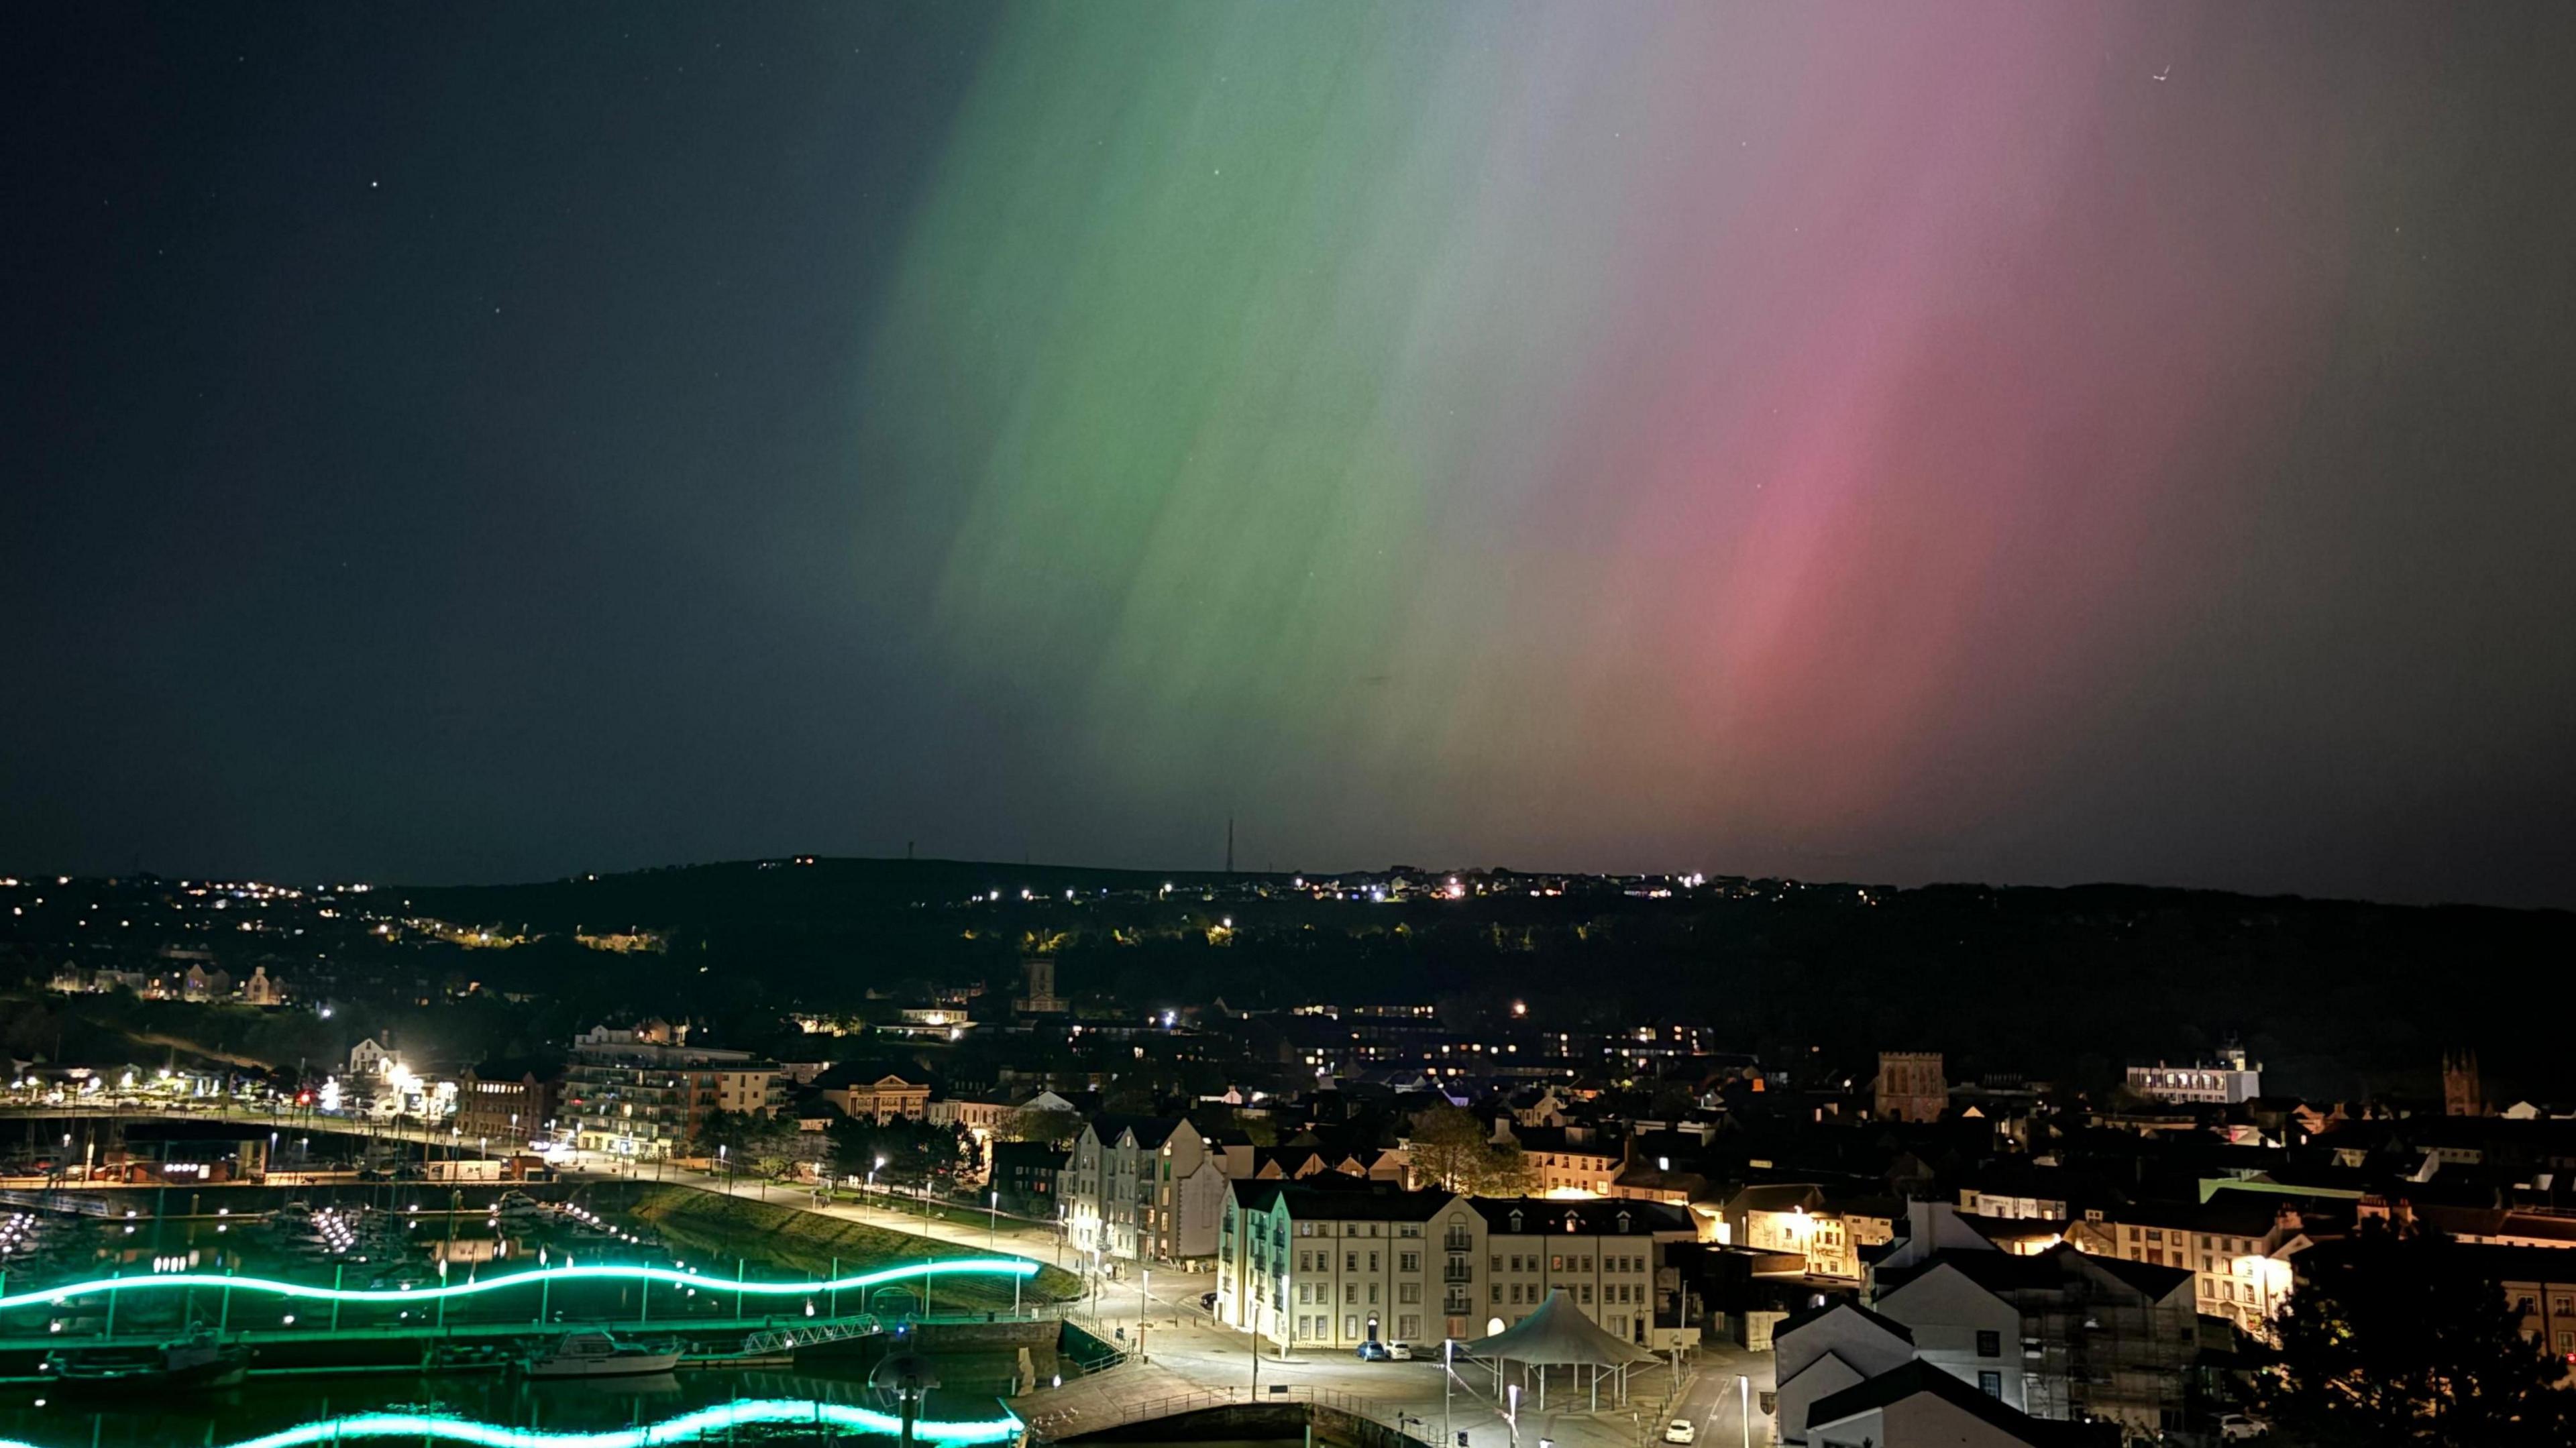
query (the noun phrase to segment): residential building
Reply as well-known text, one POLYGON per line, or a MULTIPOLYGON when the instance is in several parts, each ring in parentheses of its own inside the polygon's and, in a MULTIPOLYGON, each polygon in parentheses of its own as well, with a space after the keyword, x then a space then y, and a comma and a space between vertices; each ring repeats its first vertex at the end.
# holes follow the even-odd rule
POLYGON ((921 1119, 927 1115, 930 1089, 927 1081, 917 1081, 876 1066, 837 1067, 816 1080, 816 1088, 849 1118, 885 1124, 897 1119, 921 1119))
POLYGON ((967 1097, 942 1097, 926 1100, 921 1113, 931 1124, 956 1126, 965 1129, 976 1145, 979 1155, 987 1154, 996 1137, 1015 1113, 1015 1109, 1010 1103, 998 1100, 967 1097))
POLYGON ((565 1079, 561 1062, 497 1057, 466 1069, 460 1076, 454 1124, 459 1137, 516 1148, 551 1139, 565 1079))
POLYGON ((1808 1409, 1803 1441, 1815 1448, 2075 1448, 2075 1444, 2099 1442, 2068 1423, 2042 1421, 2016 1411, 1919 1361, 1878 1376, 1813 1403, 1808 1409))
POLYGON ((1876 1116, 1880 1120, 1917 1123, 1938 1121, 1948 1108, 1948 1095, 1942 1052, 1881 1052, 1875 1091, 1876 1116))
POLYGON ((2311 1245, 2300 1209, 2288 1202, 2223 1191, 2207 1202, 2133 1202, 2089 1210, 2067 1226, 2067 1243, 2087 1253, 2181 1269, 2193 1274, 2196 1311, 2257 1333, 2285 1303, 2294 1282, 2290 1259, 2311 1245))
POLYGON ((1061 1206, 1058 1179, 1066 1154, 1050 1142, 993 1141, 988 1190, 997 1194, 1000 1208, 1019 1215, 1044 1220, 1057 1220, 1061 1206))
MULTIPOLYGON (((1071 1244, 1102 1259, 1151 1263, 1201 1260, 1215 1255, 1226 1195, 1228 1152, 1207 1140, 1187 1119, 1103 1116, 1086 1123, 1059 1178, 1071 1244)), ((1239 1154, 1248 1170, 1249 1147, 1239 1154)))
POLYGON ((1896 1253, 1873 1274, 1871 1310, 1906 1327, 1917 1358, 2011 1408, 2045 1419, 2115 1421, 2142 1437, 2183 1428, 2187 1371, 2199 1348, 2189 1273, 2148 1263, 2091 1256, 2063 1244, 2030 1257, 1991 1248, 1938 1248, 1925 1254, 1896 1253))
POLYGON ((348 1057, 348 1074, 354 1077, 371 1078, 385 1073, 393 1064, 394 1056, 392 1051, 372 1037, 363 1039, 350 1049, 348 1057))
POLYGON ((1287 1347, 1348 1348, 1370 1340, 1428 1342, 1498 1331, 1476 1290, 1485 1219, 1454 1193, 1328 1178, 1338 1184, 1261 1181, 1232 1182, 1221 1217, 1217 1256, 1217 1320, 1287 1347))
POLYGON ((283 985, 268 975, 264 965, 255 965, 252 975, 242 983, 241 996, 244 1003, 256 1007, 274 1007, 285 1003, 286 995, 283 985))
POLYGON ((577 1147, 644 1159, 664 1159, 684 1154, 711 1112, 775 1112, 781 1102, 781 1086, 775 1065, 754 1060, 749 1052, 686 1045, 686 1029, 655 1020, 630 1029, 597 1027, 577 1038, 561 1091, 558 1135, 567 1127, 577 1147))
POLYGON ((1804 1444, 1812 1404, 1915 1361, 1911 1329, 1844 1298, 1837 1298, 1787 1317, 1773 1327, 1770 1339, 1774 1359, 1777 1435, 1782 1444, 1804 1444))
POLYGON ((1511 1139, 1519 1141, 1539 1194, 1554 1197, 1608 1197, 1613 1183, 1625 1163, 1622 1146, 1597 1139, 1588 1127, 1560 1125, 1547 1126, 1498 1123, 1497 1140, 1511 1139))
POLYGON ((1667 1245, 1698 1240, 1688 1209, 1646 1201, 1474 1198, 1467 1203, 1484 1221, 1483 1311, 1509 1327, 1561 1289, 1580 1312, 1612 1336, 1658 1351, 1694 1342, 1699 1332, 1684 1303, 1678 1269, 1666 1264, 1667 1245))
POLYGON ((1807 1275, 1858 1281, 1863 1275, 1864 1249, 1890 1243, 1901 1209, 1893 1200, 1855 1198, 1838 1204, 1830 1199, 1822 1186, 1810 1183, 1766 1183, 1745 1187, 1720 1208, 1720 1242, 1765 1251, 1795 1253, 1805 1259, 1807 1275))

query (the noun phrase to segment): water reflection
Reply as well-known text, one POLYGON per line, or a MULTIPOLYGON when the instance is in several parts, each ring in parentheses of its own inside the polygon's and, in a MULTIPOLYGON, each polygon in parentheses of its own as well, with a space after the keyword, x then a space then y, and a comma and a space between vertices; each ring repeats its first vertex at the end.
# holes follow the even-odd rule
MULTIPOLYGON (((893 1414, 863 1406, 795 1398, 740 1398, 619 1429, 541 1429, 489 1422, 418 1405, 329 1417, 225 1444, 221 1448, 279 1448, 376 1440, 484 1445, 488 1448, 625 1448, 709 1440, 728 1442, 747 1435, 766 1442, 823 1441, 896 1435, 901 1425, 893 1414)), ((1013 1438, 1022 1426, 1007 1414, 979 1421, 916 1421, 913 1434, 920 1441, 953 1444, 989 1443, 1013 1438)), ((50 1442, 0 1438, 0 1448, 76 1448, 67 1436, 50 1442)), ((99 1424, 93 1423, 86 1442, 99 1444, 99 1424)))
MULTIPOLYGON (((281 1448, 301 1444, 380 1441, 587 1448, 690 1442, 836 1442, 896 1435, 900 1425, 892 1402, 854 1382, 765 1373, 693 1373, 557 1384, 424 1378, 318 1384, 272 1380, 199 1397, 100 1403, 55 1401, 0 1408, 0 1448, 281 1448)), ((920 1442, 961 1445, 1011 1440, 1021 1426, 992 1392, 971 1389, 931 1395, 914 1430, 920 1442)))

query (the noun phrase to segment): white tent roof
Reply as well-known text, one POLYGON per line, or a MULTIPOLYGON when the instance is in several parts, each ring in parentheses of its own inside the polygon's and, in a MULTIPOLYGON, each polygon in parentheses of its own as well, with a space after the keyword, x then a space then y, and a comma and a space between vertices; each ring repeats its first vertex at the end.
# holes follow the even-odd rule
POLYGON ((1486 1359, 1505 1359, 1543 1366, 1576 1365, 1620 1367, 1657 1360, 1654 1354, 1605 1332, 1569 1303, 1558 1288, 1535 1310, 1502 1333, 1460 1344, 1456 1351, 1462 1356, 1486 1359))

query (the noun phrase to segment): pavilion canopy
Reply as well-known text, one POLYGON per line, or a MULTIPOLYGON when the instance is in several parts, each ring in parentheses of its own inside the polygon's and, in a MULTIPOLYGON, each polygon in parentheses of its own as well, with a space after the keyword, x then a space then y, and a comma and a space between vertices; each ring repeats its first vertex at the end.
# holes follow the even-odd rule
POLYGON ((1542 1366, 1580 1365, 1619 1368, 1656 1361, 1655 1355, 1608 1333, 1583 1315, 1559 1290, 1553 1290, 1538 1308, 1501 1333, 1458 1345, 1458 1356, 1492 1360, 1507 1360, 1542 1366))

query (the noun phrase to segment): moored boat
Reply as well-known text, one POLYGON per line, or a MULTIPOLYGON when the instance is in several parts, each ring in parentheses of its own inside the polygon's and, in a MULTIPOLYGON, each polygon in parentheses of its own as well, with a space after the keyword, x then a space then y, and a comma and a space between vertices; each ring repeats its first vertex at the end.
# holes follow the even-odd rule
POLYGON ((181 1337, 149 1348, 102 1348, 58 1350, 47 1355, 39 1371, 69 1391, 151 1390, 178 1391, 222 1388, 240 1384, 247 1372, 252 1354, 245 1345, 224 1343, 214 1332, 199 1325, 181 1337))
POLYGON ((523 1368, 529 1378, 552 1379, 614 1377, 667 1373, 673 1370, 683 1355, 677 1345, 651 1346, 623 1341, 605 1332, 589 1331, 568 1334, 548 1349, 531 1356, 523 1368))

